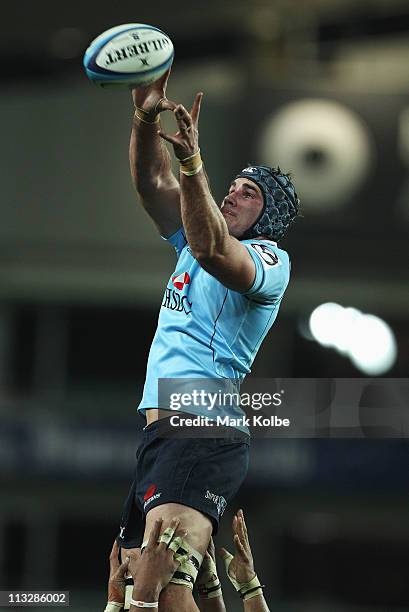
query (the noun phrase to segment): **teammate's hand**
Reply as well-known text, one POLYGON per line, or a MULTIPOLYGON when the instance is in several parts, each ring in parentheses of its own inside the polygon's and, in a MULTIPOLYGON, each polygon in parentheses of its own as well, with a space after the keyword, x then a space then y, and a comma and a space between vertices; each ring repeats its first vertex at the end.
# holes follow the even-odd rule
POLYGON ((108 585, 108 602, 114 601, 118 603, 124 602, 125 592, 125 574, 127 573, 129 562, 129 557, 121 564, 119 563, 118 556, 118 552, 119 548, 115 539, 109 558, 110 570, 108 585))
POLYGON ((211 536, 208 547, 198 573, 195 585, 199 587, 217 579, 217 575, 215 553, 215 548, 212 536, 211 536))
POLYGON ((173 145, 176 157, 180 160, 185 159, 195 154, 199 149, 199 142, 198 123, 203 92, 199 92, 196 95, 190 114, 182 104, 175 105, 173 112, 175 116, 178 128, 178 131, 173 135, 168 134, 160 130, 159 135, 173 145))
POLYGON ((158 597, 163 588, 168 584, 174 573, 182 563, 188 559, 188 555, 182 556, 174 555, 180 546, 181 541, 187 534, 186 530, 179 532, 176 531, 181 520, 174 518, 166 530, 169 534, 168 543, 159 540, 162 532, 163 537, 162 523, 162 519, 157 520, 150 533, 148 543, 142 554, 138 551, 134 550, 130 552, 129 571, 134 579, 135 585, 133 593, 133 598, 143 600, 144 597, 158 597))
MULTIPOLYGON (((245 523, 243 511, 239 510, 233 519, 232 526, 235 550, 235 553, 228 568, 228 573, 231 578, 240 584, 249 582, 255 575, 253 557, 251 551, 246 524, 245 523)), ((232 556, 225 548, 220 549, 220 555, 225 562, 232 556)))
POLYGON ((175 104, 166 98, 166 89, 171 70, 171 67, 158 80, 147 86, 139 86, 132 89, 132 95, 134 106, 140 108, 149 113, 154 117, 156 114, 166 110, 174 110, 176 106, 175 104))

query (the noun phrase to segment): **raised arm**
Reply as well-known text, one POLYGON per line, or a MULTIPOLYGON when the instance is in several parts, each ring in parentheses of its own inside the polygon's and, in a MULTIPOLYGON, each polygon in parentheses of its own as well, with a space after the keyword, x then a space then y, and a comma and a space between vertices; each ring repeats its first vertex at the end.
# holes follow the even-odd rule
POLYGON ((254 282, 256 272, 254 263, 246 248, 235 237, 231 236, 225 220, 210 191, 206 175, 201 164, 198 140, 198 121, 202 96, 200 92, 196 98, 190 113, 181 105, 175 105, 174 113, 179 130, 174 136, 161 131, 160 135, 173 145, 176 156, 181 163, 180 183, 181 187, 181 215, 186 236, 192 254, 203 268, 227 287, 236 291, 246 292, 254 282))
POLYGON ((170 68, 161 79, 146 87, 139 87, 132 90, 132 97, 136 110, 132 122, 132 127, 129 150, 130 169, 134 186, 145 209, 153 220, 159 231, 165 237, 173 234, 182 225, 180 209, 180 189, 179 184, 172 172, 170 155, 158 132, 160 125, 159 113, 165 110, 172 110, 175 105, 166 99, 166 87, 170 72, 170 68))
POLYGON ((245 523, 243 511, 241 509, 234 517, 232 526, 234 539, 235 554, 233 555, 223 548, 219 551, 223 559, 228 578, 242 599, 244 612, 270 612, 264 597, 261 585, 254 569, 254 563, 248 536, 247 528, 245 523))
POLYGON ((168 527, 162 531, 163 524, 162 519, 157 520, 150 533, 147 545, 142 556, 140 549, 129 549, 126 561, 120 565, 118 558, 118 546, 115 541, 110 556, 110 572, 108 584, 108 601, 104 612, 120 612, 124 609, 130 609, 130 612, 136 612, 141 607, 147 607, 157 612, 160 593, 166 587, 176 570, 184 563, 188 562, 190 556, 177 554, 183 538, 187 535, 187 530, 177 531, 180 521, 176 516, 170 523, 168 527), (129 571, 132 577, 134 584, 131 598, 125 603, 125 574, 129 571))

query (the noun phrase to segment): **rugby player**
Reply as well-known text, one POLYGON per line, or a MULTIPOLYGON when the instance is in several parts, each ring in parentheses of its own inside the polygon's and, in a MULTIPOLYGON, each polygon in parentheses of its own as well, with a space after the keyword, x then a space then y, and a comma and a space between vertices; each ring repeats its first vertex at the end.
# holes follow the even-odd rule
MULTIPOLYGON (((238 172, 220 206, 213 199, 200 155, 198 125, 202 93, 197 94, 191 112, 166 98, 169 70, 160 80, 147 87, 141 87, 131 90, 135 108, 129 149, 131 175, 140 200, 162 236, 175 248, 177 259, 176 267, 167 284, 155 336, 149 354, 143 397, 138 409, 147 419, 142 442, 137 451, 135 478, 124 506, 118 540, 124 560, 127 549, 143 545, 159 515, 166 523, 176 515, 189 534, 180 551, 189 554, 189 561, 178 569, 160 596, 160 609, 173 612, 198 610, 192 595, 192 588, 212 534, 216 534, 220 518, 228 502, 238 490, 246 474, 248 465, 249 433, 246 427, 226 427, 222 437, 207 436, 197 427, 197 439, 172 436, 169 406, 160 403, 158 397, 158 379, 208 379, 241 381, 248 372, 260 345, 276 318, 280 303, 289 280, 290 265, 287 253, 276 245, 298 213, 299 201, 290 177, 277 169, 261 166, 250 166, 238 172), (174 134, 163 133, 160 124, 161 111, 172 111, 179 130, 174 134), (170 142, 180 163, 179 181, 172 173, 170 156, 163 140, 170 142)), ((208 406, 181 407, 179 413, 209 416, 208 406)), ((218 406, 219 413, 229 415, 230 407, 218 406)))

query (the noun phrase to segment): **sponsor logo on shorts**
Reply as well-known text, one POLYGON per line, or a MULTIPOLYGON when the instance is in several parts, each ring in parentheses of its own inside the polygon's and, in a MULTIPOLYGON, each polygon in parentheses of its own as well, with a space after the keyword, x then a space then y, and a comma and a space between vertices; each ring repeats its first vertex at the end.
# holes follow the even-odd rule
POLYGON ((144 495, 144 501, 148 500, 156 491, 157 487, 155 484, 153 484, 149 486, 145 494, 144 495))
POLYGON ((161 493, 156 493, 157 487, 154 483, 148 487, 148 488, 144 495, 144 509, 151 503, 155 500, 159 498, 161 495, 161 493))
POLYGON ((126 526, 120 526, 120 531, 119 538, 123 539, 124 537, 124 533, 126 526))
POLYGON ((219 517, 223 514, 225 509, 227 505, 226 499, 223 496, 215 494, 207 490, 205 495, 205 499, 207 499, 213 502, 216 506, 218 513, 219 517))

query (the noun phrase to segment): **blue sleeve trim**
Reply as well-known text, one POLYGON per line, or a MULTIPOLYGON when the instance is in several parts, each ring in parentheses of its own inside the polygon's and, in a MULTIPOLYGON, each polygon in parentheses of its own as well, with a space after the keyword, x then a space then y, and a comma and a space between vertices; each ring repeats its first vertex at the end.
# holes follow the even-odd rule
POLYGON ((165 240, 171 244, 175 248, 178 258, 180 254, 187 242, 183 226, 182 226, 174 233, 168 237, 160 236, 165 240))

